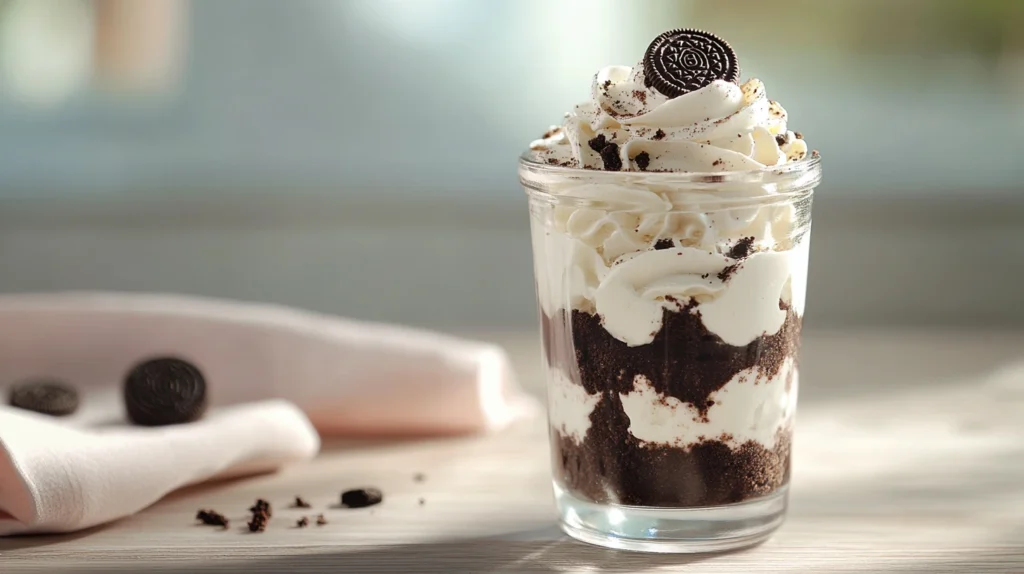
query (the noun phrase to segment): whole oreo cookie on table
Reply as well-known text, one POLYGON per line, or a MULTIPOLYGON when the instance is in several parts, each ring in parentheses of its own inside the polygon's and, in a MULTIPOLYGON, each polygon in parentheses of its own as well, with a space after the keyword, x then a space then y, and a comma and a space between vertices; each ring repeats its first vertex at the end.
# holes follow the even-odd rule
POLYGON ((59 381, 42 379, 26 381, 12 386, 9 393, 9 404, 14 407, 52 416, 67 416, 73 414, 79 406, 79 399, 77 391, 72 387, 59 381))
POLYGON ((171 357, 163 357, 147 360, 133 367, 126 377, 124 388, 124 402, 129 419, 135 424, 143 426, 159 426, 191 422, 200 418, 205 411, 207 404, 207 386, 204 376, 196 366, 184 360, 171 357))
POLYGON ((678 29, 661 34, 649 46, 644 56, 643 63, 646 85, 671 99, 702 88, 717 80, 737 82, 740 74, 739 65, 735 52, 728 43, 710 33, 689 29, 678 29))

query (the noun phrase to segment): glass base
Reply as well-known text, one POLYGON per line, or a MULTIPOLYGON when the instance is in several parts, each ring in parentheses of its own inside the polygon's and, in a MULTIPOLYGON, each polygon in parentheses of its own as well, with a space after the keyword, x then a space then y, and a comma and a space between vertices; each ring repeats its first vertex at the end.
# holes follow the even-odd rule
POLYGON ((697 553, 716 552, 752 546, 766 540, 783 522, 787 506, 787 485, 768 496, 751 501, 724 506, 697 508, 670 508, 625 506, 587 502, 572 495, 555 483, 555 496, 563 531, 577 540, 604 547, 644 552, 667 553, 697 553))

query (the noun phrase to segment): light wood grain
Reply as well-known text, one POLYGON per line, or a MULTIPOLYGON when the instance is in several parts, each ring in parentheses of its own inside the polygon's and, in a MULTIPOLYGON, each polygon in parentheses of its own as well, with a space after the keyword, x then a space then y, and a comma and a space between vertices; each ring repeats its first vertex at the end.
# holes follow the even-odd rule
MULTIPOLYGON (((493 436, 441 440, 328 443, 318 460, 271 475, 195 487, 172 495, 141 514, 101 528, 67 536, 0 539, 0 573, 23 572, 369 572, 845 572, 1024 572, 1024 337, 1024 333, 967 332, 806 332, 791 509, 788 521, 769 542, 747 551, 713 556, 656 556, 603 550, 567 540, 555 527, 544 421, 531 419, 493 436), (330 509, 343 488, 375 484, 386 492, 385 503, 369 510, 330 509), (245 510, 257 496, 272 499, 276 511, 266 534, 242 532, 245 510), (192 525, 199 507, 214 507, 234 519, 228 532, 192 525), (325 527, 292 528, 295 518, 322 512, 331 522, 325 527), (317 507, 307 511, 286 508, 297 493, 317 507), (418 471, 427 475, 423 483, 413 480, 418 471)), ((540 395, 543 383, 536 338, 524 333, 489 337, 507 344, 528 387, 540 395)))

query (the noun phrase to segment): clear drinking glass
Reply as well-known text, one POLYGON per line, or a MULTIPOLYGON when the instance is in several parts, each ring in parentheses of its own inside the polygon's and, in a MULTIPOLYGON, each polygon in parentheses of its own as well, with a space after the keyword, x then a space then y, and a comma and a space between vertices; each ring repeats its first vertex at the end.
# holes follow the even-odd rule
POLYGON ((591 171, 546 165, 523 156, 518 173, 529 198, 536 281, 547 374, 554 491, 563 529, 577 539, 604 546, 658 552, 706 552, 751 545, 768 537, 784 520, 790 471, 790 450, 798 384, 797 359, 805 297, 812 194, 822 175, 819 157, 759 171, 705 174, 591 171))

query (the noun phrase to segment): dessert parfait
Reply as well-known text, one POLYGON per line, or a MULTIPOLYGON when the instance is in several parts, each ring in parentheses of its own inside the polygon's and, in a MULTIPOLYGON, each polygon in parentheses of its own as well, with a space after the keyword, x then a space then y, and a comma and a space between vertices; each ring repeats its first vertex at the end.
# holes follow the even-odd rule
POLYGON ((594 75, 590 97, 532 144, 520 163, 520 176, 530 198, 533 250, 546 365, 554 483, 564 527, 576 537, 606 545, 658 550, 719 549, 756 541, 778 526, 784 514, 798 383, 798 354, 805 299, 811 195, 820 178, 820 161, 799 132, 791 131, 787 113, 757 78, 742 80, 736 53, 719 37, 697 30, 672 30, 656 38, 636 66, 609 66, 594 75))

